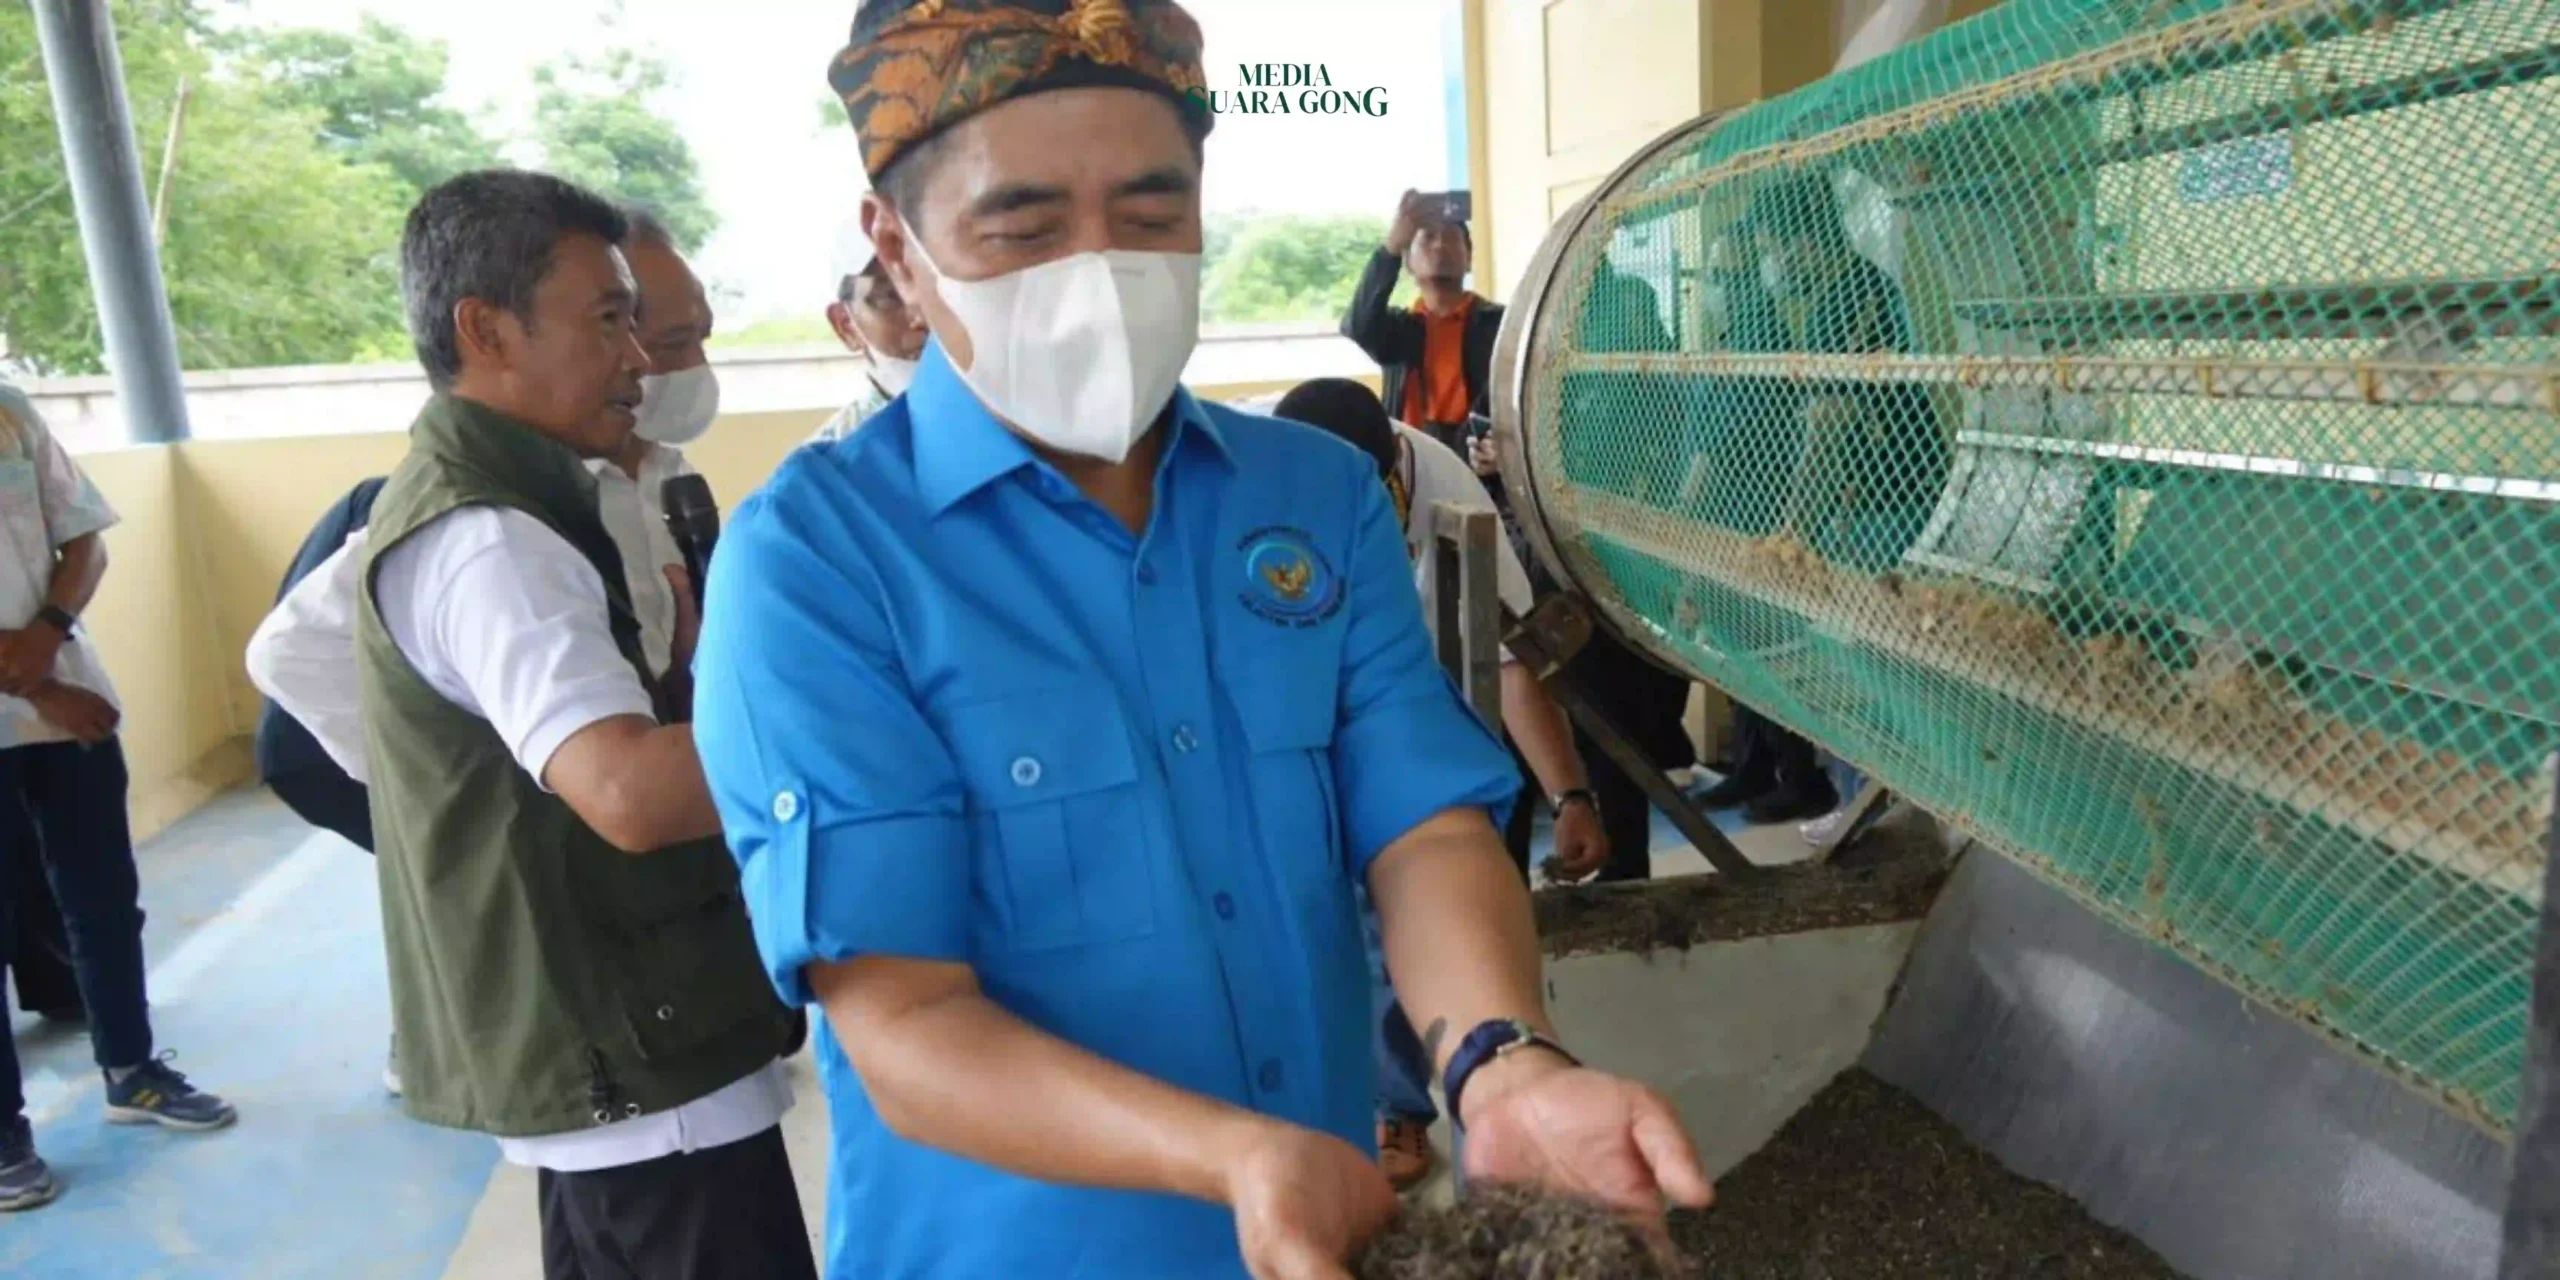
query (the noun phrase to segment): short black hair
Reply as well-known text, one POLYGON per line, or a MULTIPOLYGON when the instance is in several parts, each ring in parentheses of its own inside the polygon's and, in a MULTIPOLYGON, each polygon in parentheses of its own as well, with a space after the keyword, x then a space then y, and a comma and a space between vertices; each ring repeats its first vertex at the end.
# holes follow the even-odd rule
MULTIPOLYGON (((886 198, 909 227, 916 225, 924 192, 945 151, 950 131, 947 127, 904 149, 889 166, 873 178, 874 189, 886 198)), ((1174 104, 1197 162, 1205 162, 1205 142, 1210 130, 1209 117, 1181 104, 1174 104)))
POLYGON ((1274 411, 1274 416, 1322 429, 1359 448, 1375 462, 1383 479, 1400 464, 1402 449, 1395 427, 1378 395, 1363 383, 1343 378, 1324 378, 1302 383, 1284 396, 1274 411))
POLYGON ((551 270, 556 246, 565 235, 586 234, 619 246, 630 235, 630 221, 612 202, 565 180, 545 174, 515 170, 488 170, 462 174, 428 191, 407 215, 401 246, 401 289, 413 344, 432 388, 442 392, 462 370, 455 311, 462 299, 480 298, 530 321, 533 295, 551 270))

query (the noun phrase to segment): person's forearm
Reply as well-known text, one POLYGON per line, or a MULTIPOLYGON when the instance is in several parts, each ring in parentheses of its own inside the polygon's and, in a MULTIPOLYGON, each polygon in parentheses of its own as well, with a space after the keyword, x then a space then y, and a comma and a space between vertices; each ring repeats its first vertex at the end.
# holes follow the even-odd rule
POLYGON ((1489 820, 1479 809, 1442 813, 1394 844, 1373 863, 1370 880, 1396 996, 1423 1037, 1435 1070, 1444 1069, 1460 1038, 1482 1022, 1515 1018, 1550 1033, 1541 992, 1541 964, 1529 894, 1489 820))
POLYGON ((92 533, 72 540, 59 547, 44 603, 76 617, 88 607, 101 583, 107 566, 107 553, 102 535, 92 533))
POLYGON ((1541 790, 1550 797, 1588 787, 1587 773, 1575 744, 1571 723, 1564 710, 1531 671, 1518 662, 1506 662, 1501 669, 1502 714, 1505 725, 1541 790))
POLYGON ((808 966, 807 975, 874 1107, 888 1127, 906 1140, 1039 1181, 1100 1188, 1161 1192, 1222 1204, 1226 1196, 1223 1168, 1269 1119, 1141 1074, 1040 1031, 987 998, 960 967, 878 959, 808 966), (896 989, 920 968, 959 976, 928 1000, 909 1000, 896 989))
POLYGON ((1402 269, 1401 255, 1393 248, 1384 248, 1373 256, 1356 287, 1341 328, 1342 334, 1380 363, 1404 363, 1420 357, 1410 348, 1417 344, 1399 332, 1389 303, 1402 269))

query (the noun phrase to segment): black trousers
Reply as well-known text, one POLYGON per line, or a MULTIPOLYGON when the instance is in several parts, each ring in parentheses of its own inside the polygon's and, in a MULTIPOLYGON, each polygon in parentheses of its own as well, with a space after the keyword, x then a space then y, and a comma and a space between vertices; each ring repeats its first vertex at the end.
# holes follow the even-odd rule
POLYGON ((1819 750, 1813 743, 1750 707, 1737 703, 1734 709, 1734 753, 1730 775, 1764 787, 1792 788, 1815 785, 1816 777, 1823 770, 1819 750))
POLYGON ((1602 883, 1648 880, 1651 876, 1650 840, 1654 807, 1637 781, 1578 729, 1575 738, 1586 767, 1602 825, 1610 844, 1610 857, 1593 879, 1602 883))
MULTIPOLYGON (((0 750, 0 806, 12 812, 0 826, 1 855, 13 860, 25 855, 25 842, 33 840, 66 928, 78 983, 88 1011, 90 1037, 99 1067, 131 1067, 150 1058, 153 1045, 147 1010, 138 874, 127 823, 127 770, 117 739, 92 747, 54 742, 0 750)), ((5 1020, 0 1020, 0 1124, 24 1110, 20 1066, 5 1020)), ((14 952, 15 877, 0 875, 0 957, 14 952)))
POLYGON ((315 827, 333 832, 369 853, 374 851, 368 788, 333 769, 282 770, 265 779, 272 790, 296 814, 315 827))
POLYGON ((0 959, 11 971, 20 1010, 65 1016, 84 1014, 85 1006, 78 987, 68 932, 50 886, 31 817, 18 805, 0 805, 0 823, 8 824, 6 834, 0 836, 0 847, 12 851, 7 869, 13 906, 14 948, 0 959))
POLYGON ((817 1271, 781 1131, 778 1125, 753 1138, 703 1151, 680 1153, 626 1167, 575 1173, 539 1172, 545 1280, 816 1280, 817 1271))

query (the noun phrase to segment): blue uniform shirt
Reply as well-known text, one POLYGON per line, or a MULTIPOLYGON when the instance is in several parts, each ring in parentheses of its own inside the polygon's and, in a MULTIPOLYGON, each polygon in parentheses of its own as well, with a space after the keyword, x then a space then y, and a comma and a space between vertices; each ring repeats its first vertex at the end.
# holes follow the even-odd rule
MULTIPOLYGON (((1438 811, 1507 803, 1520 785, 1509 755, 1464 706, 1431 652, 1401 534, 1369 459, 1315 430, 1175 397, 1147 533, 1136 537, 999 425, 934 345, 908 393, 841 442, 801 449, 736 514, 719 548, 700 652, 696 734, 767 964, 787 1001, 807 1003, 804 964, 873 954, 970 963, 991 998, 1035 1027, 1174 1085, 1369 1144, 1373 1087, 1369 986, 1352 890, 1381 849, 1438 811)), ((888 1131, 828 1045, 835 1132, 828 1229, 829 1274, 839 1277, 1232 1277, 1244 1274, 1227 1211, 1174 1197, 1058 1187, 1029 1181, 904 1141, 888 1131)))

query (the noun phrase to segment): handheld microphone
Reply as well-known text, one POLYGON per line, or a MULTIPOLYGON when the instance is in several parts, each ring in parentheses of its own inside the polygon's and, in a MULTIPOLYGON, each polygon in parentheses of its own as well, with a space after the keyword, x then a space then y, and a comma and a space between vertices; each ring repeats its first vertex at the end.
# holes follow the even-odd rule
POLYGON ((707 583, 707 572, 719 534, 719 509, 706 479, 697 473, 671 477, 662 484, 661 496, 664 518, 669 534, 681 553, 698 609, 702 606, 707 583))

